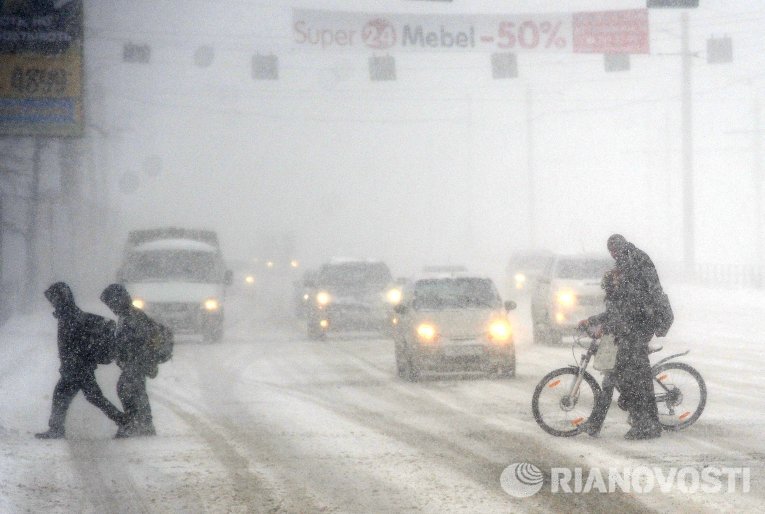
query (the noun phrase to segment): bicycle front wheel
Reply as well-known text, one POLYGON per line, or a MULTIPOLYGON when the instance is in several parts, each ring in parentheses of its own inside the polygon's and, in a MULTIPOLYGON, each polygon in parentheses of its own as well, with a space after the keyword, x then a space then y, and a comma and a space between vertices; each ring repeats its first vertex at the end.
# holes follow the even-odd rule
POLYGON ((707 397, 707 392, 704 380, 694 368, 686 364, 678 362, 667 362, 653 369, 654 383, 654 392, 657 404, 660 423, 663 429, 675 431, 686 428, 695 422, 703 412, 707 397))
POLYGON ((600 388, 596 380, 590 374, 585 373, 577 391, 571 391, 579 373, 576 368, 561 368, 551 372, 541 379, 534 392, 532 399, 532 410, 535 420, 543 430, 552 435, 560 437, 567 437, 577 435, 593 413, 597 396, 600 392, 600 388))

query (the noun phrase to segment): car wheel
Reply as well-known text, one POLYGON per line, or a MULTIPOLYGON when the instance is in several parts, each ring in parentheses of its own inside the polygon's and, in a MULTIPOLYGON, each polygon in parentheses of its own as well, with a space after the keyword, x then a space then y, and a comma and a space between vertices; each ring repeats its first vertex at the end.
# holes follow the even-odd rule
POLYGON ((510 378, 515 376, 516 364, 514 355, 510 355, 508 358, 499 364, 495 364, 491 370, 491 375, 497 378, 510 378))
POLYGON ((222 339, 223 335, 223 329, 220 325, 216 327, 212 327, 205 329, 202 335, 203 337, 203 341, 210 343, 218 342, 222 339))
POLYGON ((404 356, 404 363, 403 378, 408 381, 412 382, 416 382, 420 380, 421 375, 419 363, 418 363, 416 358, 408 351, 406 351, 403 356, 404 356))
POLYGON ((309 321, 307 325, 307 335, 309 339, 314 340, 322 340, 327 336, 323 328, 317 323, 309 321))
POLYGON ((540 322, 533 323, 533 344, 546 344, 548 341, 548 337, 546 325, 540 322))
POLYGON ((405 378, 406 370, 406 357, 399 344, 395 342, 394 346, 395 358, 397 374, 400 378, 405 378))

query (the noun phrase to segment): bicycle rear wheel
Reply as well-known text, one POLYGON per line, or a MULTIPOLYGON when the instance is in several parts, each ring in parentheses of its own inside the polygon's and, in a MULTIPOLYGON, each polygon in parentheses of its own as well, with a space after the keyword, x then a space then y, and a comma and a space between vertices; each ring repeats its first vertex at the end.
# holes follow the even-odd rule
POLYGON ((581 432, 584 425, 590 417, 594 409, 597 396, 600 392, 600 387, 595 379, 589 374, 585 373, 576 395, 570 395, 571 389, 577 377, 578 370, 574 368, 560 368, 549 373, 541 379, 533 394, 532 401, 532 412, 536 421, 543 430, 552 435, 560 437, 567 437, 576 435, 581 432))
POLYGON ((667 362, 653 369, 654 383, 654 392, 657 404, 660 424, 664 430, 678 431, 686 428, 695 422, 703 412, 707 397, 707 392, 704 380, 694 368, 686 364, 678 362, 667 362))

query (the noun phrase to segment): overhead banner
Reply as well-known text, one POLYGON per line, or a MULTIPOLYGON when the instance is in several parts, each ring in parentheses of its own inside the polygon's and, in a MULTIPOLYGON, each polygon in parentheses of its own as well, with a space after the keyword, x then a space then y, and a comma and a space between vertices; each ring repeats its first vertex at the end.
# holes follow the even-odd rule
POLYGON ((470 52, 489 52, 508 51, 645 54, 649 52, 648 9, 591 12, 498 15, 404 14, 380 14, 340 11, 293 9, 292 36, 295 49, 330 52, 377 51, 386 52, 432 52, 447 51, 470 52))
POLYGON ((82 0, 24 0, 0 1, 0 135, 81 136, 83 131, 82 86, 82 61, 83 31, 82 0))

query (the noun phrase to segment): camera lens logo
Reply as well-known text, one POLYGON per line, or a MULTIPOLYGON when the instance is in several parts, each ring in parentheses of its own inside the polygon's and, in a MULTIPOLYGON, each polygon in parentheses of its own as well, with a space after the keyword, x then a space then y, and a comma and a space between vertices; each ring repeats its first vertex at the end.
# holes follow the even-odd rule
POLYGON ((500 477, 500 484, 503 490, 508 494, 517 498, 524 498, 532 496, 540 491, 543 485, 543 476, 541 470, 533 464, 525 463, 514 463, 505 468, 500 477))

